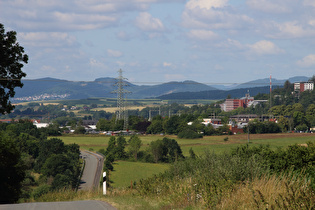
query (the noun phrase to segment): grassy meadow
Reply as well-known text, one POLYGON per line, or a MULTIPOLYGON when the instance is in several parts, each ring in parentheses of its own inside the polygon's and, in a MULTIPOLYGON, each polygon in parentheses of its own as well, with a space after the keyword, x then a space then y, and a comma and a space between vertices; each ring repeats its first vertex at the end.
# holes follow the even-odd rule
POLYGON ((131 186, 131 183, 136 182, 141 179, 144 178, 150 177, 155 174, 157 175, 158 174, 163 172, 169 168, 170 164, 156 164, 148 163, 136 162, 120 161, 116 161, 113 166, 114 166, 114 170, 110 176, 111 176, 110 180, 112 181, 111 185, 115 188, 123 188, 127 186, 131 186))
MULTIPOLYGON (((112 187, 108 189, 108 194, 103 196, 100 188, 93 191, 89 191, 85 192, 81 191, 77 193, 70 190, 49 193, 41 197, 37 202, 41 201, 86 200, 102 200, 108 202, 118 209, 205 209, 205 201, 200 201, 196 202, 200 195, 195 183, 194 177, 180 180, 175 179, 164 186, 163 190, 167 190, 165 194, 140 195, 137 189, 130 189, 131 182, 138 182, 142 178, 152 177, 153 174, 158 174, 170 168, 170 164, 158 164, 137 162, 117 161, 114 164, 114 171, 109 174, 109 180, 112 187)), ((297 209, 304 204, 304 200, 314 195, 304 189, 305 181, 303 178, 297 180, 284 176, 278 177, 274 175, 262 177, 248 182, 237 184, 233 191, 220 191, 222 195, 219 204, 213 207, 219 209, 266 209, 270 206, 276 209, 282 209, 289 202, 296 204, 302 203, 297 209), (296 200, 292 193, 298 195, 296 200)), ((197 155, 204 155, 206 150, 219 154, 237 147, 248 143, 248 136, 244 134, 229 136, 210 136, 199 139, 177 139, 176 136, 165 136, 177 140, 182 149, 185 156, 189 155, 189 149, 192 148, 197 155)), ((295 144, 304 144, 307 142, 311 142, 315 143, 315 134, 295 133, 289 133, 285 134, 260 134, 250 135, 250 146, 256 146, 261 144, 270 145, 271 148, 284 147, 295 144)), ((67 144, 75 143, 80 145, 81 149, 93 149, 95 152, 102 148, 106 149, 110 137, 98 135, 65 135, 57 138, 61 139, 67 144)), ((142 149, 145 150, 151 142, 165 137, 158 135, 139 136, 142 141, 142 149)), ((127 141, 130 137, 126 137, 127 141)))
MULTIPOLYGON (((177 136, 147 135, 139 136, 142 141, 142 145, 141 149, 144 150, 148 147, 151 142, 166 137, 176 140, 181 147, 183 152, 184 156, 189 156, 189 149, 192 148, 197 155, 202 155, 206 149, 207 150, 212 151, 216 153, 222 153, 243 144, 248 144, 248 134, 237 134, 239 135, 223 136, 206 136, 201 139, 178 139, 177 136), (229 139, 227 141, 223 140, 227 138, 229 139)), ((249 139, 250 145, 269 144, 273 148, 282 147, 286 147, 293 144, 303 144, 309 141, 315 141, 315 134, 303 133, 288 133, 284 134, 250 134, 249 139)), ((106 149, 110 136, 100 135, 66 135, 58 137, 58 138, 62 139, 65 144, 75 143, 79 145, 81 149, 96 151, 100 149, 106 149)), ((130 137, 126 136, 126 140, 128 141, 130 137)))
MULTIPOLYGON (((181 147, 184 156, 189 156, 189 150, 191 147, 197 155, 203 155, 206 150, 216 153, 223 153, 244 144, 248 143, 248 134, 238 134, 240 135, 222 136, 207 136, 201 139, 179 139, 175 136, 148 135, 140 136, 142 143, 141 149, 144 150, 148 148, 151 142, 166 137, 176 140, 181 147), (229 139, 227 141, 223 140, 227 138, 229 139)), ((114 187, 120 187, 129 186, 131 181, 137 181, 142 178, 150 177, 151 175, 160 173, 167 169, 170 165, 164 164, 145 163, 135 162, 119 161, 114 163, 114 171, 111 178, 114 187)), ((260 144, 270 145, 271 148, 284 147, 295 144, 304 144, 310 141, 315 142, 315 134, 299 133, 289 133, 285 134, 252 134, 249 136, 250 140, 250 146, 256 146, 260 144)), ((100 135, 66 135, 58 137, 58 138, 62 139, 66 145, 74 143, 79 144, 81 149, 90 150, 95 152, 101 149, 106 149, 110 136, 100 135)), ((126 140, 128 141, 130 137, 126 136, 126 140)), ((128 150, 128 145, 125 149, 128 150)))

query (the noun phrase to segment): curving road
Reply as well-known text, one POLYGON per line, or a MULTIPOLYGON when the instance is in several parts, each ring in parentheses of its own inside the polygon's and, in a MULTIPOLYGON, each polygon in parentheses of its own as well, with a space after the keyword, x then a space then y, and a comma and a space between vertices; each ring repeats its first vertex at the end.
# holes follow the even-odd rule
POLYGON ((103 166, 103 162, 104 160, 102 156, 88 151, 81 151, 81 155, 82 157, 85 161, 85 167, 82 175, 80 184, 78 190, 90 190, 94 188, 98 188, 99 186, 99 182, 101 177, 103 166))

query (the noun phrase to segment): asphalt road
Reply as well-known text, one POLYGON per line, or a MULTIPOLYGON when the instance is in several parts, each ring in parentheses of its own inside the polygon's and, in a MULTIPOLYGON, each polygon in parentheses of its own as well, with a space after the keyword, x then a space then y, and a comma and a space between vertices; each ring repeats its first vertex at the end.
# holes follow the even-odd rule
POLYGON ((82 175, 80 184, 78 190, 88 190, 99 187, 99 182, 101 177, 103 166, 103 161, 104 161, 102 156, 88 151, 81 151, 82 156, 85 161, 85 167, 82 175))
POLYGON ((61 202, 46 202, 28 203, 16 204, 4 205, 0 205, 0 209, 3 210, 115 210, 115 208, 109 204, 101 201, 93 200, 88 200, 86 201, 81 201, 61 202))

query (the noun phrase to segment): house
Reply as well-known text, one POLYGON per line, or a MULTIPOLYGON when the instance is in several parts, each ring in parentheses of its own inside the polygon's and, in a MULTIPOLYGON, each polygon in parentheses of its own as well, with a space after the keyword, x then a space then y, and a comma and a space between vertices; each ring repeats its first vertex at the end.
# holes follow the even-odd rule
POLYGON ((49 126, 49 123, 41 123, 40 120, 32 120, 33 124, 34 125, 38 128, 44 128, 49 126))
POLYGON ((14 120, 11 119, 0 119, 0 123, 10 123, 14 120))
POLYGON ((203 124, 207 126, 209 124, 215 125, 213 124, 218 125, 222 124, 221 119, 214 119, 210 118, 207 118, 203 119, 202 125, 203 124))
POLYGON ((254 101, 254 97, 250 97, 249 93, 248 93, 245 95, 246 96, 239 99, 226 99, 226 101, 222 104, 220 104, 221 108, 221 110, 226 111, 226 112, 231 111, 239 107, 241 107, 245 108, 250 107, 250 104, 254 101))
POLYGON ((295 83, 294 84, 294 91, 301 92, 308 91, 306 90, 310 91, 314 90, 314 82, 297 82, 295 83))
POLYGON ((236 122, 237 123, 248 123, 249 121, 253 121, 254 119, 258 119, 258 115, 254 114, 244 114, 242 115, 235 115, 230 117, 231 120, 236 122))

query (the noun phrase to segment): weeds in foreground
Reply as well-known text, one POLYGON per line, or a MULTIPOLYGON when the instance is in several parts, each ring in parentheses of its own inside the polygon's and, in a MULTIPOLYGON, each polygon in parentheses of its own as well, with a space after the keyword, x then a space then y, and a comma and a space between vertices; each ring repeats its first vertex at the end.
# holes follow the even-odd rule
POLYGON ((246 182, 238 185, 235 191, 228 196, 223 199, 221 203, 216 207, 219 209, 314 209, 315 201, 315 196, 314 192, 310 186, 310 181, 304 177, 292 177, 292 173, 287 175, 279 176, 275 175, 269 176, 265 176, 255 179, 251 182, 246 182))

